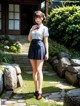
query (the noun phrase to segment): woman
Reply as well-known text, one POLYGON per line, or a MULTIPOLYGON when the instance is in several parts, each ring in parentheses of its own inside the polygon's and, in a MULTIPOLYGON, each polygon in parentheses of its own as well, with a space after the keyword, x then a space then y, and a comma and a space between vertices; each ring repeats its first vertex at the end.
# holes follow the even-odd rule
POLYGON ((33 20, 35 24, 35 26, 34 24, 30 30, 28 37, 28 41, 29 41, 31 42, 28 54, 28 59, 29 57, 32 66, 33 74, 33 78, 35 86, 35 92, 34 94, 38 100, 42 98, 42 90, 43 76, 42 69, 44 61, 44 60, 48 60, 49 56, 48 49, 48 35, 49 37, 48 29, 47 27, 43 25, 43 21, 45 20, 45 16, 44 13, 38 10, 39 11, 35 11, 33 15, 33 20))

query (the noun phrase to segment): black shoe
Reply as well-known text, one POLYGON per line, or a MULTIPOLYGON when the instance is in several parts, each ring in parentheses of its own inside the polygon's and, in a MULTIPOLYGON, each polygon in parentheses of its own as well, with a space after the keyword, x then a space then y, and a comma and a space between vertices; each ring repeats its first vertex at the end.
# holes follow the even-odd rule
POLYGON ((38 95, 38 91, 35 91, 34 95, 37 96, 38 95))
POLYGON ((38 95, 36 95, 36 99, 38 100, 42 99, 42 94, 38 93, 38 95))

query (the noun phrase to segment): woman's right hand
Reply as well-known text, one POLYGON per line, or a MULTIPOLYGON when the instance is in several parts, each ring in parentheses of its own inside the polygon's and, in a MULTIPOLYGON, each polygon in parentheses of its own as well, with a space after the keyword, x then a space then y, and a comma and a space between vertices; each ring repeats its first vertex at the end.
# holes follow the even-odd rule
POLYGON ((45 60, 48 60, 49 59, 49 55, 47 53, 45 56, 45 60))

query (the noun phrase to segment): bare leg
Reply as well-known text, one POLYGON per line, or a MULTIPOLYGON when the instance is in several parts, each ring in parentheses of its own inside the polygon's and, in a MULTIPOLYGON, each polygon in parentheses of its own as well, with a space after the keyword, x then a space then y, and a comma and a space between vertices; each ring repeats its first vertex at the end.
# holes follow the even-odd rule
POLYGON ((31 64, 32 66, 32 68, 33 72, 32 70, 33 74, 33 78, 35 86, 35 91, 38 91, 38 87, 37 74, 37 65, 36 60, 32 59, 30 59, 31 64))
POLYGON ((37 62, 37 68, 38 80, 38 88, 39 86, 38 91, 41 95, 42 93, 42 89, 43 77, 42 69, 44 61, 45 60, 36 60, 37 62))

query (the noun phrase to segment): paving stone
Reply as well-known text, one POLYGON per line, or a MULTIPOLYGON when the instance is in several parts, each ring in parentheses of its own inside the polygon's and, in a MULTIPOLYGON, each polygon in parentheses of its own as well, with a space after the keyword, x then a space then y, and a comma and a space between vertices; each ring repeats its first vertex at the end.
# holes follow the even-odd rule
POLYGON ((60 104, 63 104, 63 98, 61 97, 61 93, 59 92, 55 92, 57 93, 51 93, 48 97, 47 95, 44 99, 44 102, 47 102, 52 103, 56 101, 60 104))
POLYGON ((56 87, 58 87, 62 89, 65 89, 70 87, 70 85, 66 83, 59 83, 61 84, 57 84, 56 87))
POLYGON ((13 91, 5 91, 7 92, 3 94, 3 98, 5 99, 9 99, 13 94, 13 91))
POLYGON ((17 103, 12 106, 27 106, 27 104, 25 103, 17 103))
POLYGON ((16 101, 19 103, 22 103, 26 101, 24 99, 20 99, 16 101))
POLYGON ((53 101, 54 100, 50 100, 47 96, 44 100, 44 102, 47 102, 52 103, 53 101))
POLYGON ((44 96, 43 97, 49 96, 51 93, 46 93, 42 95, 44 96))
POLYGON ((1 99, 0 102, 1 105, 6 105, 6 103, 7 99, 1 99))
POLYGON ((31 97, 35 94, 28 94, 28 97, 31 97))
POLYGON ((49 99, 56 100, 60 100, 61 98, 60 92, 55 92, 57 93, 51 93, 53 94, 49 95, 49 99))
POLYGON ((17 94, 12 97, 15 99, 22 99, 24 97, 20 94, 17 94))
POLYGON ((7 102, 6 100, 6 105, 17 103, 17 101, 12 100, 8 100, 7 102))
POLYGON ((28 105, 31 106, 38 106, 40 105, 33 104, 28 105))
POLYGON ((45 73, 45 75, 49 76, 53 76, 57 74, 55 73, 45 73))
POLYGON ((8 100, 12 101, 17 101, 17 99, 12 97, 12 98, 8 100))

